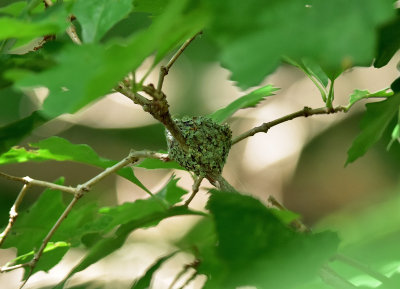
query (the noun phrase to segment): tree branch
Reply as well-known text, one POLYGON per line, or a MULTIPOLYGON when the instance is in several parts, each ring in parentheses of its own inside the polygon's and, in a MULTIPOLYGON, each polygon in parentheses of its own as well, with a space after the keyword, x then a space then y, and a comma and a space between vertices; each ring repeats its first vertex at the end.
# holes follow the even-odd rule
POLYGON ((24 185, 21 190, 17 197, 17 198, 9 213, 9 221, 7 226, 4 231, 0 234, 0 248, 7 236, 11 230, 18 216, 18 212, 19 206, 21 203, 24 197, 30 186, 29 182, 28 184, 24 184, 24 185))
POLYGON ((301 110, 291 114, 282 117, 277 119, 270 122, 264 123, 257 127, 255 127, 233 139, 232 144, 233 145, 243 140, 248 137, 255 135, 257 133, 263 132, 266 133, 270 128, 279 124, 293 119, 299 117, 306 117, 314 115, 323 114, 331 114, 339 112, 347 112, 346 107, 339 106, 335 108, 330 108, 324 107, 313 109, 309 107, 305 107, 301 110))
POLYGON ((200 176, 199 176, 195 181, 192 187, 192 193, 189 198, 188 198, 184 204, 184 206, 188 207, 190 203, 198 192, 202 181, 205 178, 200 176))
POLYGON ((10 180, 21 182, 26 185, 27 184, 34 186, 44 187, 49 188, 55 190, 59 190, 67 193, 74 194, 75 192, 75 188, 56 184, 49 182, 33 179, 28 176, 24 177, 20 177, 12 176, 2 172, 0 172, 0 176, 10 180))
POLYGON ((51 183, 32 179, 28 177, 23 178, 12 176, 2 173, 0 175, 8 179, 24 183, 24 187, 21 191, 15 203, 19 206, 26 191, 29 186, 34 185, 41 186, 74 194, 74 197, 43 240, 40 247, 34 255, 33 259, 26 263, 13 266, 4 266, 0 268, 0 272, 6 272, 25 267, 29 267, 30 271, 27 278, 20 288, 22 288, 28 280, 36 265, 43 253, 48 243, 61 224, 81 197, 85 194, 90 191, 91 187, 98 183, 106 177, 116 172, 120 169, 143 158, 152 158, 164 160, 169 157, 165 154, 148 151, 131 151, 128 156, 113 166, 106 169, 94 177, 82 184, 76 186, 75 188, 58 185, 51 183))

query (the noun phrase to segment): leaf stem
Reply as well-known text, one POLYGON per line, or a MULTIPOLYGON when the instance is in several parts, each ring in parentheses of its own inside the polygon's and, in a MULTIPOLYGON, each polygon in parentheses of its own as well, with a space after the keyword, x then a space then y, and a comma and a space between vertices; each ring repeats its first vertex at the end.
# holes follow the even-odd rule
POLYGON ((301 110, 287 115, 277 119, 263 124, 259 126, 253 128, 243 133, 232 140, 232 145, 233 145, 245 139, 246 138, 254 135, 261 132, 267 133, 270 128, 277 125, 290 120, 300 117, 306 117, 314 115, 325 114, 330 114, 340 112, 346 112, 346 107, 339 106, 335 108, 322 107, 314 109, 309 107, 305 107, 301 110))

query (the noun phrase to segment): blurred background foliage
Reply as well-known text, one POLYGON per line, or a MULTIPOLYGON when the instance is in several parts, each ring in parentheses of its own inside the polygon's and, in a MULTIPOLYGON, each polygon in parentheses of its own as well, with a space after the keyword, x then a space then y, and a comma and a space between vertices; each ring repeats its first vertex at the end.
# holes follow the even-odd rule
MULTIPOLYGON (((330 230, 337 232, 341 241, 339 252, 352 257, 373 270, 385 275, 396 284, 400 284, 400 251, 398 247, 400 232, 400 145, 397 141, 387 151, 391 130, 385 131, 382 139, 363 157, 345 167, 346 153, 359 130, 363 105, 359 104, 347 115, 314 116, 306 119, 297 119, 274 128, 265 135, 257 135, 232 148, 224 173, 229 181, 240 191, 256 196, 265 204, 269 195, 274 195, 289 209, 299 214, 306 225, 317 231, 330 230)), ((33 130, 32 134, 18 144, 22 146, 53 135, 64 137, 73 143, 86 143, 101 156, 112 159, 123 159, 131 149, 166 150, 164 128, 141 109, 122 97, 113 95, 100 100, 76 114, 59 117, 33 130)), ((222 17, 214 32, 205 33, 195 40, 176 63, 166 79, 165 90, 174 116, 210 114, 244 93, 228 80, 231 74, 218 63, 219 46, 228 47, 223 58, 223 65, 229 68, 237 50, 231 41, 232 35, 242 33, 241 22, 236 23, 238 30, 233 29, 217 44, 211 35, 230 21, 222 17)), ((256 63, 272 62, 268 68, 272 73, 260 84, 271 84, 282 89, 255 109, 246 109, 228 120, 235 135, 257 125, 300 109, 305 105, 315 107, 323 105, 318 92, 311 81, 297 68, 283 64, 276 70, 277 60, 264 55, 267 59, 256 63)), ((117 273, 121 255, 143 255, 140 260, 147 264, 177 240, 197 222, 198 217, 190 217, 188 221, 167 220, 155 229, 142 230, 132 236, 129 243, 139 245, 137 250, 127 245, 122 253, 106 260, 111 264, 97 267, 98 272, 89 272, 86 278, 96 279, 108 270, 113 277, 104 277, 104 284, 87 283, 68 288, 116 288, 115 279, 131 280, 132 276, 121 277, 117 273)), ((335 103, 345 105, 352 90, 357 89, 379 90, 388 87, 400 75, 396 68, 399 58, 398 54, 383 68, 354 68, 342 74, 336 81, 335 103)), ((95 168, 70 162, 49 161, 44 163, 32 163, 4 165, 1 169, 9 174, 53 181, 64 175, 67 186, 81 183, 101 170, 95 168)), ((3 77, 0 81, 0 106, 3 112, 0 116, 0 127, 28 116, 42 104, 44 92, 20 94, 3 77)), ((96 201, 101 207, 145 197, 143 190, 112 175, 96 187, 96 192, 87 195, 84 202, 96 201)), ((155 15, 164 1, 154 1, 154 7, 141 6, 109 30, 100 41, 104 43, 113 42, 150 26, 149 8, 155 15)), ((342 276, 361 288, 386 288, 381 281, 368 277, 365 268, 358 264, 349 264, 339 258, 330 263, 342 276)), ((0 179, 0 228, 7 224, 9 211, 20 188, 19 184, 0 179)), ((54 65, 54 60, 48 56, 64 46, 62 37, 46 46, 43 53, 23 65, 37 73, 54 65)), ((172 173, 166 170, 152 171, 136 168, 135 173, 151 191, 156 191, 167 182, 172 173)), ((20 64, 18 55, 14 55, 0 66, 0 73, 20 64)), ((36 188, 27 197, 22 209, 28 208, 40 196, 41 190, 36 188)), ((194 203, 195 208, 203 208, 208 196, 204 190, 194 203)), ((136 72, 141 77, 153 63, 151 58, 145 61, 136 72)), ((180 185, 190 188, 191 178, 180 172, 175 172, 181 178, 180 185)), ((309 284, 304 289, 331 288, 315 280, 315 285, 309 284)), ((245 89, 259 79, 250 76, 242 82, 245 89)), ((149 82, 156 82, 158 72, 156 68, 148 77, 149 82)), ((232 13, 243 13, 242 8, 231 4, 232 13)), ((239 66, 236 79, 249 68, 239 66)), ((46 280, 43 274, 35 280, 51 283, 51 276, 46 280)), ((72 262, 81 252, 72 253, 67 262, 72 262)), ((38 281, 31 288, 47 288, 38 281)), ((14 1, 0 1, 1 8, 14 1)), ((343 27, 353 28, 350 19, 343 27)), ((252 1, 256 10, 261 1, 252 1)), ((216 11, 226 8, 222 0, 223 7, 215 6, 216 11)), ((11 282, 1 275, 0 282, 11 282)), ((361 55, 360 62, 365 62, 365 56, 361 55)), ((78 34, 81 28, 76 21, 78 34)), ((44 123, 38 118, 38 124, 44 123)))

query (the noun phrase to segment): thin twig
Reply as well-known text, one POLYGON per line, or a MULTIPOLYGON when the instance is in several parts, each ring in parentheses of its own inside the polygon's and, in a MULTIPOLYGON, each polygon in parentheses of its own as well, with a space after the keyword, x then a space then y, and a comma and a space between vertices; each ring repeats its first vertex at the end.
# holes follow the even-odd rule
POLYGON ((202 33, 201 31, 197 33, 185 42, 173 56, 167 64, 166 66, 161 66, 160 71, 159 79, 157 87, 157 92, 159 93, 161 92, 165 76, 169 73, 169 71, 172 66, 183 52, 189 45, 198 35, 202 33))
POLYGON ((24 184, 28 184, 34 186, 44 187, 49 188, 55 190, 59 190, 67 193, 74 194, 75 192, 75 188, 56 184, 49 182, 33 179, 28 176, 24 177, 20 177, 12 176, 2 172, 0 172, 0 176, 10 180, 21 182, 24 184))
POLYGON ((18 195, 16 200, 9 213, 9 221, 7 226, 4 231, 0 234, 0 248, 10 231, 18 216, 18 212, 19 206, 21 203, 26 193, 30 186, 29 182, 28 184, 24 184, 19 194, 18 195))
POLYGON ((313 109, 309 107, 305 107, 301 110, 298 111, 269 122, 263 124, 257 127, 255 127, 233 139, 232 144, 235 144, 243 140, 248 137, 255 135, 257 133, 263 132, 265 133, 272 127, 282 123, 293 119, 299 117, 306 117, 314 115, 327 114, 331 114, 339 112, 347 112, 346 107, 339 106, 335 108, 330 108, 324 107, 313 109))
POLYGON ((30 266, 27 264, 29 263, 25 263, 23 264, 19 264, 12 266, 5 266, 0 268, 0 273, 7 272, 22 268, 30 266))
POLYGON ((199 176, 195 181, 192 187, 192 193, 189 198, 188 198, 184 204, 184 206, 188 207, 190 203, 198 192, 202 181, 205 178, 200 176, 199 176))

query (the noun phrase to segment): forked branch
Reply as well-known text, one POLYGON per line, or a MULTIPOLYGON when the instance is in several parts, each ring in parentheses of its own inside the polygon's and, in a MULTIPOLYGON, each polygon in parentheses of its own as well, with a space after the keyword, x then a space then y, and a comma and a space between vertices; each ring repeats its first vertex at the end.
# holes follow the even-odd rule
POLYGON ((10 271, 21 268, 29 267, 29 274, 26 280, 21 286, 21 288, 25 285, 37 263, 41 257, 48 243, 61 224, 81 197, 86 193, 90 191, 93 186, 108 176, 116 172, 122 168, 137 161, 142 158, 150 158, 164 160, 168 160, 168 155, 156 152, 146 151, 131 151, 129 155, 119 162, 111 167, 108 168, 86 182, 75 187, 69 187, 32 179, 28 177, 23 178, 9 175, 1 172, 0 175, 8 179, 24 183, 24 185, 16 200, 14 205, 10 213, 10 219, 9 224, 6 229, 1 235, 1 244, 11 230, 17 215, 17 210, 28 188, 33 185, 45 187, 74 194, 74 197, 43 240, 40 247, 35 253, 33 259, 26 263, 10 266, 4 266, 0 268, 0 273, 10 271))

